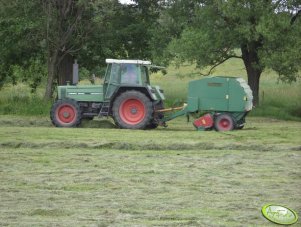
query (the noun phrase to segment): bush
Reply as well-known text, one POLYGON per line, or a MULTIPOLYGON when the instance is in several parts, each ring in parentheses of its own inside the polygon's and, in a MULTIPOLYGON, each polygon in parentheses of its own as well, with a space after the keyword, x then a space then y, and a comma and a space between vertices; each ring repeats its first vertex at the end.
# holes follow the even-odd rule
POLYGON ((41 94, 37 93, 31 93, 31 88, 23 84, 19 84, 14 86, 8 86, 4 87, 1 91, 0 102, 0 114, 21 115, 29 116, 36 115, 44 115, 44 116, 48 115, 50 110, 51 102, 45 102, 43 99, 41 94))

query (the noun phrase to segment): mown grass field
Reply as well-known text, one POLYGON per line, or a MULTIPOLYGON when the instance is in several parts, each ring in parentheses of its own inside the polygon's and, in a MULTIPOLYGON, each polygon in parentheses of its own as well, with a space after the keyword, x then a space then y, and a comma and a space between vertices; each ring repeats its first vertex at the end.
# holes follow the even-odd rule
MULTIPOLYGON (((301 122, 273 120, 274 119, 249 117, 245 129, 236 131, 222 133, 214 132, 197 132, 183 117, 169 123, 169 127, 146 131, 136 131, 115 129, 110 121, 102 121, 84 122, 82 128, 70 129, 54 128, 47 117, 33 117, 7 116, 1 115, 0 123, 0 226, 276 226, 261 216, 261 207, 269 202, 286 205, 301 215, 301 122)), ((299 222, 293 226, 301 226, 299 222)))
MULTIPOLYGON (((285 84, 277 81, 277 75, 273 72, 267 71, 262 74, 260 92, 261 103, 251 113, 243 130, 222 133, 195 131, 191 123, 187 123, 185 118, 176 119, 170 122, 168 128, 144 131, 133 131, 116 129, 110 120, 97 120, 83 122, 81 128, 69 129, 56 128, 51 125, 48 115, 51 103, 42 102, 43 87, 39 88, 35 94, 31 94, 29 88, 23 84, 5 86, 0 93, 0 226, 239 226, 276 226, 261 216, 261 207, 269 202, 288 206, 301 215, 301 81, 291 84, 285 84)), ((198 70, 191 65, 178 68, 169 67, 167 76, 159 73, 151 75, 152 84, 159 84, 164 90, 167 98, 166 106, 179 106, 186 101, 187 85, 190 80, 197 79, 198 70)), ((214 75, 229 75, 246 77, 241 61, 235 60, 227 62, 215 70, 214 75)), ((301 226, 300 220, 293 226, 301 226)))

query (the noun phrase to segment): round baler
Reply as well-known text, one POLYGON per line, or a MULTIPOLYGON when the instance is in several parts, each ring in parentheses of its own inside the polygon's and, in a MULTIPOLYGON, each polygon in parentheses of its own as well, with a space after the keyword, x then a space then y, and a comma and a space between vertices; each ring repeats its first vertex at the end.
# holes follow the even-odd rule
POLYGON ((177 112, 169 115, 162 119, 163 122, 169 121, 179 116, 185 115, 200 116, 192 122, 196 129, 201 131, 206 130, 214 129, 218 131, 229 131, 235 129, 242 129, 244 126, 246 116, 252 108, 252 101, 253 99, 252 92, 246 81, 241 78, 233 77, 213 76, 215 77, 208 77, 203 79, 191 81, 189 82, 188 91, 187 104, 177 112))

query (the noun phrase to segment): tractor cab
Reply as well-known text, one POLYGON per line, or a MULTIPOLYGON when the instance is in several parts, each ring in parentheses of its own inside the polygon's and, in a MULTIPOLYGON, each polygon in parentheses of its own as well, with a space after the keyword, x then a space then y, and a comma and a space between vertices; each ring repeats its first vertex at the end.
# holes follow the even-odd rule
POLYGON ((148 68, 152 63, 148 61, 136 60, 128 60, 110 59, 106 59, 107 66, 104 83, 104 87, 105 99, 110 99, 116 90, 120 87, 145 87, 150 84, 149 77, 148 68))

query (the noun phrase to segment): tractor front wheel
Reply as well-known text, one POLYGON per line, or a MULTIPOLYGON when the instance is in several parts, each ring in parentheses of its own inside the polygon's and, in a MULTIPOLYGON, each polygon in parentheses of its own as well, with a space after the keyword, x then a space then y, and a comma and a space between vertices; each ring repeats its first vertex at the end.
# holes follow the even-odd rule
POLYGON ((53 105, 51 109, 50 115, 52 123, 57 127, 74 127, 78 126, 81 122, 81 113, 80 108, 77 102, 73 100, 69 99, 65 99, 67 100, 57 100, 53 105))
POLYGON ((214 122, 214 126, 217 131, 228 131, 233 130, 234 126, 234 121, 232 117, 230 115, 226 114, 220 114, 215 118, 214 122))
POLYGON ((148 125, 149 125, 152 119, 153 112, 152 103, 148 97, 144 94, 138 91, 126 91, 116 98, 116 100, 114 101, 112 110, 115 123, 121 128, 128 129, 144 129, 148 125))

